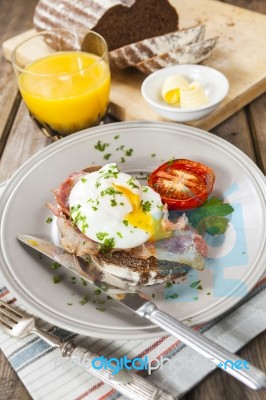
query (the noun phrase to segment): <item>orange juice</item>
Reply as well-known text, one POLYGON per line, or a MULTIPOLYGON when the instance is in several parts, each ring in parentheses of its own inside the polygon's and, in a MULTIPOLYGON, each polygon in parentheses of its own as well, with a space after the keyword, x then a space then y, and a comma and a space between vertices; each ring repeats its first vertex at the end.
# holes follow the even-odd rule
POLYGON ((34 62, 27 66, 21 74, 19 78, 19 85, 22 96, 30 112, 37 121, 42 124, 47 125, 52 129, 60 134, 65 135, 72 133, 96 124, 104 115, 107 109, 109 99, 110 85, 110 72, 108 63, 101 58, 92 54, 79 51, 69 51, 67 52, 59 52, 49 55, 34 62))

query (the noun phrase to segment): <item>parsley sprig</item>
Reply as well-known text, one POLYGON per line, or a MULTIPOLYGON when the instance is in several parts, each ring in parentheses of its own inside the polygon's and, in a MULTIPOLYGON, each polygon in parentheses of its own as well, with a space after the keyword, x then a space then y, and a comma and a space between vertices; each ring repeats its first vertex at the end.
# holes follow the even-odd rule
POLYGON ((215 197, 211 197, 200 207, 188 213, 188 219, 190 224, 197 229, 200 234, 204 234, 206 232, 211 235, 224 234, 228 226, 229 220, 225 217, 233 212, 234 208, 229 204, 223 202, 223 200, 215 197))

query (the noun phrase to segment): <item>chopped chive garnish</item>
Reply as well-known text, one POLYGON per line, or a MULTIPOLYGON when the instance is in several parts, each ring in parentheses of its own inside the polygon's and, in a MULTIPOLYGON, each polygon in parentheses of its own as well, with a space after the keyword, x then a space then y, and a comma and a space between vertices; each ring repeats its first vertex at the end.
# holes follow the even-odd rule
POLYGON ((201 281, 200 279, 199 281, 197 281, 193 282, 190 286, 192 288, 197 288, 201 281))
POLYGON ((87 295, 86 295, 78 302, 82 305, 86 304, 89 300, 89 296, 87 295))
POLYGON ((139 186, 135 183, 136 181, 136 179, 132 177, 126 182, 126 183, 133 188, 137 188, 138 190, 139 186))
POLYGON ((52 263, 51 268, 54 270, 60 267, 62 265, 57 262, 53 262, 55 263, 52 263))
POLYGON ((100 151, 103 152, 106 148, 107 147, 109 146, 109 143, 101 143, 100 139, 94 147, 95 149, 100 151))
POLYGON ((103 307, 96 307, 96 311, 97 310, 101 312, 105 312, 105 308, 103 307))
POLYGON ((50 224, 53 220, 53 218, 49 217, 46 219, 46 223, 50 224))
POLYGON ((143 202, 141 203, 143 211, 145 212, 149 212, 151 209, 151 202, 149 201, 145 201, 147 202, 143 202))
POLYGON ((104 232, 99 232, 95 234, 97 235, 96 236, 98 240, 104 240, 104 237, 105 239, 107 235, 108 237, 108 233, 104 232))
POLYGON ((131 148, 127 150, 126 149, 125 154, 127 156, 131 156, 133 152, 133 149, 131 148))
POLYGON ((107 251, 115 247, 115 240, 112 236, 111 238, 106 238, 103 242, 102 247, 101 245, 100 251, 103 252, 107 251))
POLYGON ((167 298, 174 299, 178 298, 178 294, 177 293, 173 293, 175 294, 169 295, 165 298, 169 299, 167 298))
POLYGON ((173 158, 167 161, 168 165, 172 165, 175 159, 174 156, 173 158))
POLYGON ((58 276, 53 276, 53 283, 56 284, 60 282, 61 280, 62 279, 58 276))

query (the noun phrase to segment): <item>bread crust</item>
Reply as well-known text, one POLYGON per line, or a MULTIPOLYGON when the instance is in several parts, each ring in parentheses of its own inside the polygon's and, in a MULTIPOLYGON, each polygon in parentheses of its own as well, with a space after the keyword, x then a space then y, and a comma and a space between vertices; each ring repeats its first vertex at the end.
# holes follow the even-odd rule
POLYGON ((136 66, 138 63, 156 56, 164 51, 165 52, 173 52, 185 46, 202 40, 205 32, 205 26, 203 25, 180 31, 177 31, 143 40, 138 42, 129 44, 120 48, 114 50, 110 52, 110 57, 111 65, 116 67, 122 69, 132 66, 136 66))
POLYGON ((213 38, 184 46, 183 48, 179 48, 174 51, 170 52, 162 53, 148 59, 146 59, 136 64, 135 66, 138 70, 147 75, 160 69, 169 66, 176 64, 195 64, 199 63, 207 58, 211 55, 212 51, 215 46, 217 42, 218 38, 213 38))

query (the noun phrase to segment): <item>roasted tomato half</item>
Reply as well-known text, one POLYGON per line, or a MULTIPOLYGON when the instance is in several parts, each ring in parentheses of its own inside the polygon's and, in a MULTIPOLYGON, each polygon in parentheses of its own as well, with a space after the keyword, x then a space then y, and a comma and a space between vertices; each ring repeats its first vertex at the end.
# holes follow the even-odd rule
POLYGON ((163 203, 167 204, 169 209, 184 210, 198 207, 204 203, 207 199, 212 190, 215 179, 215 175, 211 168, 201 163, 185 159, 173 159, 163 164, 151 173, 148 180, 148 185, 160 194, 163 203))

